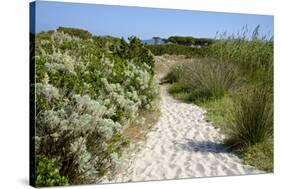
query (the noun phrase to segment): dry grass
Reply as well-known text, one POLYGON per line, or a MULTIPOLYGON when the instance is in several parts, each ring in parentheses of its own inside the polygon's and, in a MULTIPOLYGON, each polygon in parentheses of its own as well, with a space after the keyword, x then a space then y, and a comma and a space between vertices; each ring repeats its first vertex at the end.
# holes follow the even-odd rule
POLYGON ((156 56, 154 57, 155 61, 155 72, 156 76, 159 81, 163 79, 171 70, 174 67, 179 64, 184 64, 189 63, 194 61, 194 59, 188 58, 187 58, 183 55, 165 55, 167 54, 160 56, 156 56))
MULTIPOLYGON (((157 110, 148 111, 144 111, 140 112, 138 117, 136 119, 130 120, 128 127, 125 130, 124 128, 123 134, 126 139, 130 141, 131 142, 129 143, 134 145, 140 142, 145 141, 147 133, 148 133, 157 122, 159 118, 161 113, 159 108, 155 109, 157 110)), ((159 101, 159 99, 156 100, 159 101)))

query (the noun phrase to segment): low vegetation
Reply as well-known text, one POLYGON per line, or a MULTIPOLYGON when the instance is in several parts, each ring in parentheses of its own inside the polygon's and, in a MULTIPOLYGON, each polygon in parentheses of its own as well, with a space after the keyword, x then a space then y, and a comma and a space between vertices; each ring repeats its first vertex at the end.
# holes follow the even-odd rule
POLYGON ((169 92, 177 98, 186 102, 192 102, 206 108, 208 119, 226 135, 225 144, 240 155, 245 162, 258 168, 267 171, 273 171, 273 38, 259 37, 259 27, 254 31, 251 38, 244 32, 242 36, 236 36, 228 37, 224 34, 215 40, 186 38, 174 36, 169 39, 173 44, 145 45, 136 37, 130 37, 128 41, 110 36, 94 36, 85 30, 61 27, 53 31, 37 33, 35 37, 36 42, 35 51, 36 70, 35 83, 32 87, 36 100, 36 135, 34 139, 36 147, 36 169, 35 176, 36 186, 59 186, 75 184, 98 183, 105 176, 118 170, 118 164, 131 143, 135 143, 144 139, 146 134, 157 121, 159 114, 158 104, 159 100, 159 89, 154 77, 154 72, 166 74, 161 83, 170 83, 169 92), (171 65, 166 68, 154 65, 160 57, 153 56, 172 56, 171 65), (199 48, 190 45, 204 45, 199 48), (169 70, 167 75, 165 69, 169 70))
POLYGON ((177 87, 181 86, 183 90, 189 92, 189 101, 194 101, 202 98, 206 99, 211 98, 220 98, 230 90, 235 88, 239 82, 239 74, 237 69, 235 65, 229 64, 224 64, 220 61, 216 61, 215 59, 206 58, 204 59, 196 59, 187 64, 178 65, 173 69, 173 73, 168 74, 166 79, 174 82, 178 82, 177 87))
POLYGON ((223 62, 236 64, 240 69, 240 71, 247 80, 248 82, 255 83, 261 82, 265 86, 269 87, 273 90, 273 37, 260 36, 259 31, 259 26, 257 26, 251 35, 246 30, 241 32, 241 35, 233 36, 228 37, 225 33, 220 36, 221 40, 217 40, 210 49, 210 54, 214 57, 223 62))
POLYGON ((174 96, 182 100, 195 103, 206 108, 208 117, 217 127, 221 128, 222 132, 226 135, 225 143, 232 149, 241 155, 245 162, 267 171, 273 171, 273 38, 269 38, 259 35, 259 25, 254 31, 250 39, 248 33, 244 32, 242 36, 233 36, 229 37, 225 34, 221 35, 213 44, 209 46, 204 56, 200 57, 196 56, 191 59, 189 63, 175 65, 164 79, 172 84, 169 90, 174 96))
POLYGON ((96 183, 108 172, 115 169, 118 162, 122 157, 123 150, 128 147, 130 140, 124 134, 124 130, 130 126, 131 120, 139 118, 139 112, 152 111, 158 95, 158 87, 154 79, 154 61, 151 54, 136 37, 131 37, 128 42, 122 39, 113 38, 108 36, 92 36, 89 32, 79 29, 59 28, 54 31, 43 32, 36 34, 36 47, 35 51, 36 71, 34 90, 36 98, 36 161, 38 165, 36 171, 36 186, 47 186, 73 184, 96 183))
POLYGON ((232 114, 234 110, 234 104, 233 99, 228 95, 226 95, 218 99, 209 100, 205 100, 198 103, 201 106, 207 110, 207 117, 209 120, 209 121, 213 122, 215 127, 219 128, 222 132, 228 135, 230 131, 228 127, 229 127, 229 123, 233 121, 233 117, 232 114))
POLYGON ((230 126, 230 130, 232 131, 229 135, 230 138, 228 139, 227 143, 232 146, 237 146, 242 147, 252 145, 257 143, 262 142, 271 137, 273 133, 273 115, 272 96, 263 88, 259 87, 255 87, 252 89, 244 89, 242 93, 234 98, 235 106, 233 113, 233 117, 235 118, 233 122, 230 126))
POLYGON ((206 52, 208 52, 209 48, 208 46, 204 47, 199 47, 201 48, 175 44, 161 44, 157 45, 146 45, 146 46, 154 55, 158 56, 166 54, 171 55, 184 55, 188 58, 195 57, 201 57, 206 56, 206 52))
POLYGON ((36 158, 36 186, 46 186, 44 187, 53 186, 61 186, 68 185, 68 179, 65 177, 60 175, 59 170, 56 166, 54 162, 55 161, 50 160, 46 157, 42 155, 37 155, 36 158))
POLYGON ((207 46, 212 44, 216 40, 205 38, 197 38, 189 36, 171 36, 166 40, 168 41, 175 44, 190 46, 193 45, 207 46))
POLYGON ((242 150, 243 156, 244 161, 248 164, 255 166, 259 169, 262 170, 269 172, 272 172, 274 167, 274 155, 273 140, 271 139, 269 139, 262 142, 249 146, 246 148, 242 150))

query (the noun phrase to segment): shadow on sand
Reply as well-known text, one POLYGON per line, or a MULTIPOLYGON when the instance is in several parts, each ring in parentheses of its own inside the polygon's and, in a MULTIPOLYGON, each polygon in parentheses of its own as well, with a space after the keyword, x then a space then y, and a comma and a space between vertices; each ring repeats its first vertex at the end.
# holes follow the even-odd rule
POLYGON ((203 152, 220 153, 229 153, 229 151, 227 147, 222 143, 218 143, 210 141, 201 141, 187 140, 184 143, 175 141, 174 142, 177 146, 179 149, 184 150, 198 152, 203 152))

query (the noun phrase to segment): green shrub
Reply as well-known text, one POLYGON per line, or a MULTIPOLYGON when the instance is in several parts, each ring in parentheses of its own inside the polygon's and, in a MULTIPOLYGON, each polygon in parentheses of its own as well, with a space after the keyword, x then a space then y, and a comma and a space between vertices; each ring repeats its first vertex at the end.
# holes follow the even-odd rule
MULTIPOLYGON (((134 36, 130 37, 129 38, 129 43, 126 43, 124 39, 121 39, 121 43, 120 47, 117 52, 120 57, 127 59, 133 59, 140 63, 139 66, 141 66, 145 63, 146 64, 152 68, 154 68, 154 60, 152 55, 147 48, 144 48, 144 46, 141 42, 141 40, 134 36)), ((154 69, 149 69, 152 73, 153 74, 154 69)))
MULTIPOLYGON (((116 152, 110 150, 108 146, 111 144, 111 139, 120 133, 121 126, 119 123, 107 118, 112 112, 103 105, 87 96, 75 95, 59 109, 55 110, 47 110, 37 115, 36 121, 37 125, 36 129, 38 148, 37 153, 46 155, 51 158, 55 158, 60 164, 60 171, 63 175, 68 177, 70 182, 74 184, 95 182, 105 171, 113 167, 117 157, 113 157, 116 152)), ((121 143, 125 140, 120 137, 120 144, 115 142, 116 148, 122 148, 121 143)))
POLYGON ((68 181, 67 177, 61 176, 59 172, 59 170, 55 165, 55 161, 51 160, 46 157, 42 155, 36 155, 36 178, 35 176, 36 187, 56 186, 63 186, 68 185, 68 181))
POLYGON ((128 43, 120 39, 109 37, 88 36, 88 32, 69 28, 61 28, 57 30, 36 34, 35 58, 36 64, 36 82, 35 86, 36 96, 36 153, 41 154, 50 159, 55 159, 61 175, 67 177, 70 184, 95 183, 109 171, 116 169, 117 163, 121 157, 123 149, 127 147, 128 142, 121 134, 131 120, 141 111, 152 108, 153 100, 158 96, 158 88, 154 79, 153 71, 154 61, 152 56, 146 48, 141 44, 137 38, 131 38, 128 43), (126 53, 122 50, 126 48, 126 53))
POLYGON ((234 102, 235 106, 233 116, 233 123, 229 126, 230 133, 226 143, 232 147, 243 147, 256 144, 256 143, 263 142, 267 139, 273 135, 273 100, 271 95, 266 88, 262 88, 262 86, 257 86, 253 87, 249 87, 245 89, 240 93, 234 98, 234 102))

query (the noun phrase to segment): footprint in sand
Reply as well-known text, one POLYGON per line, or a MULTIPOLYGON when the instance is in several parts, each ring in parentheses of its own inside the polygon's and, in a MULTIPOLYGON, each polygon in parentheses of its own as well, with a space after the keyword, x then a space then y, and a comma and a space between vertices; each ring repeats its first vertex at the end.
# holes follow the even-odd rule
POLYGON ((150 133, 145 144, 132 161, 129 168, 123 169, 111 182, 143 181, 169 179, 190 178, 195 177, 218 176, 264 173, 252 167, 244 165, 240 159, 235 155, 226 151, 224 146, 221 141, 223 141, 223 137, 210 123, 206 121, 205 115, 205 111, 196 105, 186 104, 175 100, 167 91, 166 86, 161 86, 161 116, 158 122, 155 126, 155 130, 150 133))

